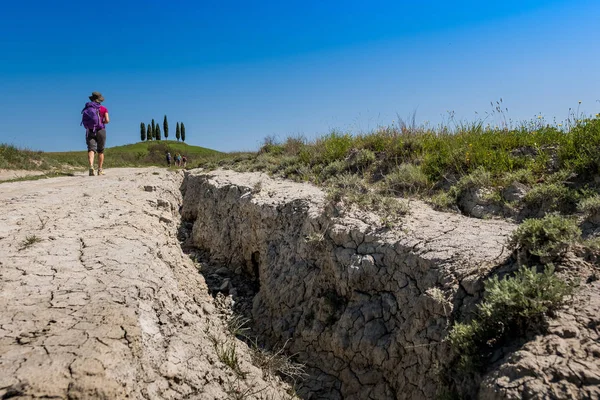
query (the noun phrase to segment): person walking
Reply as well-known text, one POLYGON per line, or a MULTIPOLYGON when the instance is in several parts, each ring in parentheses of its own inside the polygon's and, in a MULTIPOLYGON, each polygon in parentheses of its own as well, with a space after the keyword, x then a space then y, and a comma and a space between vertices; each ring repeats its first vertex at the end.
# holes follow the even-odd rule
POLYGON ((172 158, 170 152, 168 152, 167 151, 166 156, 167 163, 169 167, 171 166, 171 162, 172 158))
POLYGON ((101 93, 97 92, 93 92, 91 96, 89 96, 90 102, 87 102, 82 112, 82 124, 86 129, 86 143, 88 152, 89 172, 90 177, 95 175, 94 164, 95 153, 98 153, 98 168, 97 172, 98 176, 104 175, 103 167, 104 159, 104 151, 106 140, 106 132, 105 125, 109 123, 110 119, 107 108, 100 104, 105 100, 101 93))

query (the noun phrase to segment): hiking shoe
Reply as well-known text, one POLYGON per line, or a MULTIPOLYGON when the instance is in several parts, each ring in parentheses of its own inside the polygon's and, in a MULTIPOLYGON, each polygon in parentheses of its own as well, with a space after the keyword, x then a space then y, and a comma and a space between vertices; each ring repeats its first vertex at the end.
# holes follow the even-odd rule
POLYGON ((93 176, 95 175, 95 171, 94 168, 90 168, 89 171, 89 176, 93 176))
POLYGON ((104 169, 98 169, 98 173, 97 174, 98 176, 103 175, 105 175, 104 171, 102 170, 104 169))

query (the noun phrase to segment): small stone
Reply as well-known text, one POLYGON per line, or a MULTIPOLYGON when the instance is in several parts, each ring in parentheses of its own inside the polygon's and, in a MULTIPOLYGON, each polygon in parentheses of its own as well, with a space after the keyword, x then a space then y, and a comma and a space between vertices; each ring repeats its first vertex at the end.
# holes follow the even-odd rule
POLYGON ((502 196, 506 201, 511 202, 516 202, 522 200, 528 192, 528 186, 518 182, 514 182, 502 191, 502 196))
POLYGON ((157 207, 161 208, 159 207, 170 209, 171 207, 171 206, 170 202, 160 199, 158 199, 157 202, 157 207))
POLYGON ((230 270, 226 267, 221 267, 215 271, 215 274, 219 275, 223 275, 225 276, 230 274, 230 270))
POLYGON ((156 191, 156 187, 154 186, 146 185, 145 187, 144 185, 144 190, 148 192, 151 192, 156 191))
POLYGON ((224 279, 218 290, 222 292, 228 293, 230 288, 230 280, 228 279, 224 279))

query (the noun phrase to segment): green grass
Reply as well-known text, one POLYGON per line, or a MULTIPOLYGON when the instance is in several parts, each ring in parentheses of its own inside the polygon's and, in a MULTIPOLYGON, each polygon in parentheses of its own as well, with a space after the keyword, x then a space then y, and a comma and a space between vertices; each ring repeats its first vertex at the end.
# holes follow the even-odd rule
MULTIPOLYGON (((188 160, 188 167, 201 161, 205 162, 221 154, 217 151, 197 146, 188 145, 182 142, 162 140, 163 141, 149 141, 126 145, 113 147, 105 149, 105 168, 124 167, 135 167, 161 165, 166 165, 165 153, 169 150, 172 155, 179 153, 186 156, 188 160)), ((5 144, 0 144, 0 168, 9 169, 44 170, 44 171, 73 168, 87 168, 87 151, 51 152, 32 151, 5 144)))
POLYGON ((530 268, 523 266, 513 275, 500 279, 496 276, 491 277, 485 284, 484 300, 478 305, 476 316, 468 322, 459 322, 454 325, 449 333, 448 338, 454 357, 454 364, 449 367, 448 372, 457 384, 459 393, 462 385, 472 379, 472 375, 483 374, 486 366, 495 349, 500 348, 512 339, 546 331, 546 318, 564 303, 566 298, 574 293, 575 286, 562 278, 555 275, 553 266, 548 265, 543 272, 538 272, 535 267, 530 268))
POLYGON ((600 194, 600 187, 593 178, 600 170, 600 118, 587 118, 570 119, 568 123, 549 125, 540 119, 504 129, 485 126, 481 123, 459 124, 453 128, 442 126, 435 128, 413 126, 381 127, 367 134, 356 135, 335 131, 311 141, 298 136, 279 142, 270 136, 258 152, 220 154, 200 160, 200 166, 210 169, 220 167, 243 171, 261 171, 289 179, 309 182, 338 190, 340 177, 349 182, 348 173, 363 183, 355 189, 362 193, 369 191, 393 197, 416 197, 424 199, 440 209, 456 209, 462 196, 475 189, 485 189, 493 203, 502 208, 506 201, 502 197, 502 191, 515 182, 526 184, 528 194, 516 202, 512 201, 504 210, 515 210, 513 217, 524 218, 558 212, 568 215, 577 212, 577 205, 587 198, 600 194))
POLYGON ((14 146, 6 144, 0 144, 0 169, 11 169, 34 170, 45 170, 51 168, 54 164, 51 160, 47 159, 45 153, 38 151, 34 151, 26 149, 20 149, 14 146))
POLYGON ((491 277, 485 284, 484 300, 478 307, 476 316, 469 322, 455 324, 449 334, 449 341, 458 359, 458 367, 467 370, 478 367, 489 352, 501 345, 503 341, 512 336, 521 336, 527 331, 535 332, 543 328, 543 323, 546 316, 564 303, 564 299, 573 293, 574 286, 555 275, 554 268, 550 265, 542 272, 537 272, 535 268, 522 267, 512 276, 500 279, 496 276, 491 277))
POLYGON ((555 214, 549 214, 541 219, 527 219, 514 231, 510 239, 509 244, 510 248, 522 250, 528 255, 543 256, 554 256, 558 255, 566 250, 568 246, 579 240, 581 236, 581 231, 574 219, 555 214))
POLYGON ((43 240, 35 235, 31 235, 33 236, 27 236, 25 240, 23 241, 21 246, 19 250, 23 250, 28 248, 32 246, 37 243, 41 242, 43 240))

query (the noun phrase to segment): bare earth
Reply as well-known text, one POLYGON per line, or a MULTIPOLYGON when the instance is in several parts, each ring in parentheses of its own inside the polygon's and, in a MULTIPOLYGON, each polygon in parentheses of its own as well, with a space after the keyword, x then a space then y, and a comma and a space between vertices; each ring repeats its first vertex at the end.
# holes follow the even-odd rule
POLYGON ((243 394, 255 393, 251 398, 289 399, 288 388, 276 378, 267 379, 260 370, 250 363, 250 354, 245 344, 234 340, 226 330, 222 315, 207 292, 205 283, 190 259, 182 253, 177 237, 182 174, 157 169, 110 169, 104 177, 77 176, 0 184, 0 398, 65 398, 222 399, 243 394), (220 360, 214 342, 235 346, 242 374, 237 374, 220 360))

